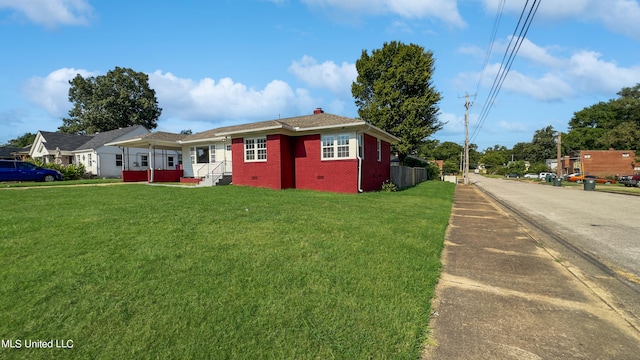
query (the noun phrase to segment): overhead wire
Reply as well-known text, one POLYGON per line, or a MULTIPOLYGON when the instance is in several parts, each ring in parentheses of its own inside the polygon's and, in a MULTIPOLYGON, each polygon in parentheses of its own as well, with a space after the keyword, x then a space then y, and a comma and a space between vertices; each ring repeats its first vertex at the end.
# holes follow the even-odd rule
POLYGON ((482 68, 482 71, 476 87, 476 91, 473 93, 477 94, 480 86, 484 79, 484 74, 485 76, 487 66, 492 52, 493 51, 493 47, 499 26, 502 16, 504 10, 504 6, 507 0, 501 0, 501 2, 497 8, 496 18, 495 18, 487 50, 482 68))
MULTIPOLYGON (((488 96, 484 103, 477 123, 471 134, 470 141, 474 139, 478 134, 486 119, 508 74, 515 58, 528 32, 534 17, 542 0, 534 0, 523 24, 523 17, 527 11, 529 0, 527 0, 524 6, 517 24, 511 37, 502 59, 499 69, 494 80, 488 96), (522 23, 522 27, 519 25, 522 23)), ((483 70, 484 73, 486 67, 486 63, 483 70)), ((481 85, 479 81, 478 87, 481 85)))

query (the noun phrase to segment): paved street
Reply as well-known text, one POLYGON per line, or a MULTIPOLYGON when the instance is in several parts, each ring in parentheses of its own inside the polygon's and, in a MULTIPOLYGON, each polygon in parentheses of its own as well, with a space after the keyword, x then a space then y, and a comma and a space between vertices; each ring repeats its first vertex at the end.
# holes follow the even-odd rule
MULTIPOLYGON (((594 191, 585 191, 581 188, 554 187, 523 181, 487 178, 476 174, 470 174, 470 182, 499 200, 524 213, 534 221, 541 224, 578 248, 591 255, 628 279, 640 285, 640 203, 640 197, 623 195, 594 191)), ((595 189, 607 186, 598 184, 595 189)))

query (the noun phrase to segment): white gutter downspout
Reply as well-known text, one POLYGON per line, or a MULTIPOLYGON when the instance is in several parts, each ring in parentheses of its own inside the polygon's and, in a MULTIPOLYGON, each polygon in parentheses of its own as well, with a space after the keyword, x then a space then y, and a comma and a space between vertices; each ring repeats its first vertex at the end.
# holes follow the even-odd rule
MULTIPOLYGON (((359 135, 358 137, 359 132, 356 132, 356 140, 357 144, 356 155, 358 162, 358 192, 361 193, 363 192, 362 185, 362 158, 359 153, 360 144, 359 143, 359 135)), ((363 157, 364 155, 364 133, 372 128, 368 124, 368 128, 359 133, 362 134, 362 141, 363 157)))

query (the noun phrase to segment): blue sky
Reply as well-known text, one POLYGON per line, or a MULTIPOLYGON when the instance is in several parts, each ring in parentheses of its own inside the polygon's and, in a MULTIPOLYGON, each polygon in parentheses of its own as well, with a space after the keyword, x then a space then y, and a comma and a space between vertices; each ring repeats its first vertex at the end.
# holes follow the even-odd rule
POLYGON ((564 132, 573 113, 596 103, 614 98, 619 90, 640 83, 640 2, 636 0, 541 0, 537 14, 493 106, 480 127, 478 119, 526 0, 295 0, 137 1, 106 0, 0 0, 0 143, 30 132, 57 130, 72 105, 68 101, 68 81, 76 75, 99 76, 118 66, 146 73, 163 111, 156 130, 175 132, 187 129, 197 132, 220 126, 309 114, 317 107, 341 116, 358 117, 350 88, 357 75, 355 64, 364 50, 370 52, 391 41, 417 44, 433 52, 436 61, 432 84, 442 93, 439 119, 447 124, 432 137, 441 141, 464 142, 464 94, 476 94, 470 112, 471 141, 482 150, 497 144, 512 147, 516 142, 530 142, 535 131, 550 125, 564 132), (484 66, 499 6, 504 6, 489 60, 484 66))

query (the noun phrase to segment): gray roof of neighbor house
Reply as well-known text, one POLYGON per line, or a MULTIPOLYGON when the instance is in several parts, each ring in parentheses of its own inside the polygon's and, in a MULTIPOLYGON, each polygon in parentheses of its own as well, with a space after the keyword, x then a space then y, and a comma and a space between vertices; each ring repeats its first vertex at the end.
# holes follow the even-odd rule
POLYGON ((84 150, 95 149, 104 145, 110 142, 131 132, 140 128, 145 128, 141 125, 136 125, 134 126, 117 129, 95 134, 91 136, 91 139, 78 147, 74 150, 84 150))
POLYGON ((46 141, 46 148, 50 150, 54 150, 57 148, 64 151, 72 151, 76 149, 92 139, 92 136, 52 132, 40 131, 40 133, 46 141))
POLYGON ((130 147, 145 147, 151 144, 155 145, 157 148, 172 149, 180 149, 179 141, 190 135, 184 134, 179 134, 164 132, 154 132, 120 140, 104 144, 106 145, 110 145, 130 147))
POLYGON ((21 148, 16 147, 8 145, 4 145, 6 146, 0 146, 0 159, 11 159, 16 157, 13 153, 14 153, 21 150, 21 148))

